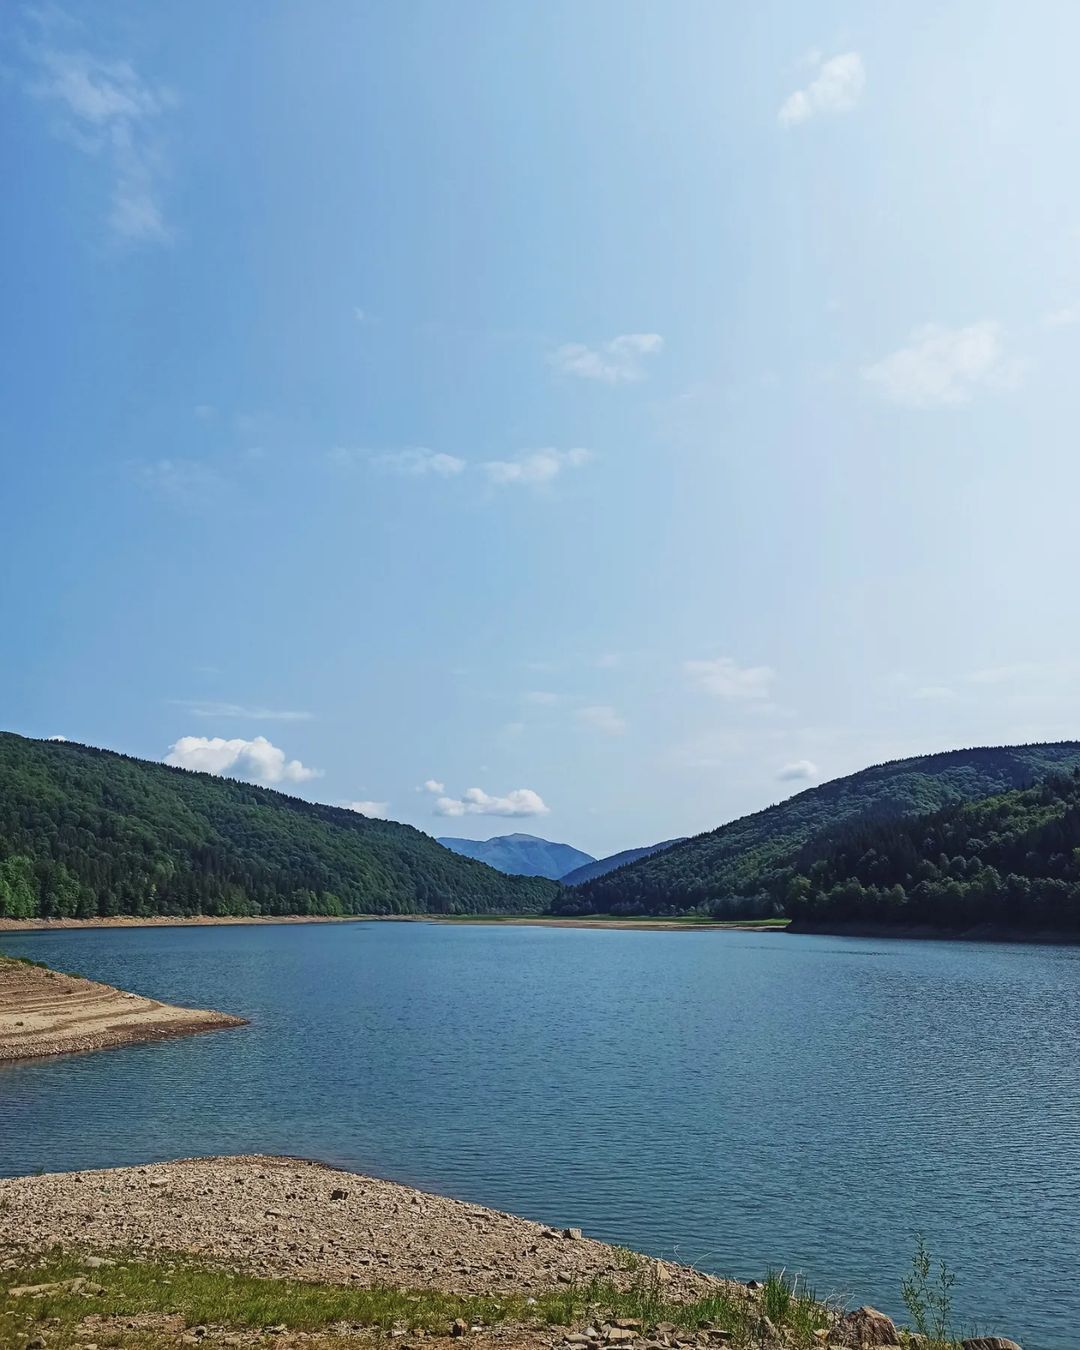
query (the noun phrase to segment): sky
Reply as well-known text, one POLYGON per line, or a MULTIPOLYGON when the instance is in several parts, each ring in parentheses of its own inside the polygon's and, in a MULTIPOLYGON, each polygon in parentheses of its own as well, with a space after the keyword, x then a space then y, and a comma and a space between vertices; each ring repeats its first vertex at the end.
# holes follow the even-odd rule
POLYGON ((1060 3, 953 0, 939 4, 581 0, 324 0, 79 4, 6 5, 0 39, 0 448, 2 468, 0 725, 253 780, 446 835, 540 834, 600 854, 700 831, 872 762, 952 747, 1080 736, 1080 528, 1080 181, 1073 170, 1080 120, 1074 77, 1080 10, 1060 3))

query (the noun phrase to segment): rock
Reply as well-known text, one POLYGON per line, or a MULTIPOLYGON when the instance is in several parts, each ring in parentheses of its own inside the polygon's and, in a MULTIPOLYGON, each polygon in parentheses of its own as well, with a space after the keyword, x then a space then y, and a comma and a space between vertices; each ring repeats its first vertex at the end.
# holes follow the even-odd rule
POLYGON ((762 1283, 756 1279, 747 1280, 745 1287, 752 1292, 759 1292, 763 1287, 762 1283))
POLYGON ((39 1335, 26 1342, 26 1350, 46 1350, 47 1344, 46 1337, 39 1335))
POLYGON ((450 1335, 454 1337, 460 1337, 465 1335, 468 1331, 468 1324, 463 1318, 457 1318, 451 1324, 450 1331, 450 1335))
POLYGON ((106 1258, 95 1256, 88 1256, 84 1258, 83 1264, 88 1268, 95 1269, 113 1265, 112 1261, 106 1258))
POLYGON ((330 1197, 330 1201, 342 1201, 347 1200, 348 1192, 340 1188, 336 1188, 331 1190, 330 1197))
POLYGON ((637 1339, 637 1332, 633 1329, 616 1326, 612 1326, 604 1331, 604 1339, 607 1344, 623 1344, 637 1339))
POLYGON ((568 1227, 563 1230, 563 1238, 570 1240, 581 1240, 583 1236, 582 1229, 574 1227, 568 1227))
POLYGON ((166 1178, 158 1177, 152 1177, 148 1179, 147 1185, 152 1188, 162 1188, 167 1186, 168 1182, 166 1178))
POLYGON ((569 1345, 578 1346, 588 1346, 590 1343, 590 1337, 582 1333, 570 1333, 565 1338, 565 1343, 569 1345))
POLYGON ((856 1347, 891 1347, 899 1344, 899 1337, 895 1325, 887 1315, 869 1306, 862 1306, 842 1318, 837 1329, 837 1337, 841 1344, 856 1347))
POLYGON ((266 1333, 272 1335, 279 1335, 287 1333, 287 1328, 285 1324, 275 1324, 264 1328, 266 1333))
POLYGON ((612 1325, 618 1329, 639 1331, 641 1328, 642 1324, 640 1319, 632 1318, 618 1318, 613 1321, 612 1325))
POLYGON ((1021 1350, 1020 1346, 1014 1341, 1007 1338, 995 1336, 979 1337, 966 1339, 961 1342, 961 1350, 1021 1350))

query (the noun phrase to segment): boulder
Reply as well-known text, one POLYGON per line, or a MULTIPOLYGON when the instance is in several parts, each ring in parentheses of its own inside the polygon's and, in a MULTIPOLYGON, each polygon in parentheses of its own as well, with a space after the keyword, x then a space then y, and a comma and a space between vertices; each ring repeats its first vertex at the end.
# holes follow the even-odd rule
POLYGON ((842 1317, 837 1329, 837 1338, 841 1344, 854 1347, 890 1347, 899 1345, 899 1336, 894 1323, 887 1315, 869 1306, 862 1306, 842 1317))
POLYGON ((978 1337, 966 1339, 961 1342, 961 1350, 1021 1350, 1020 1346, 1014 1341, 1007 1338, 994 1336, 978 1337))

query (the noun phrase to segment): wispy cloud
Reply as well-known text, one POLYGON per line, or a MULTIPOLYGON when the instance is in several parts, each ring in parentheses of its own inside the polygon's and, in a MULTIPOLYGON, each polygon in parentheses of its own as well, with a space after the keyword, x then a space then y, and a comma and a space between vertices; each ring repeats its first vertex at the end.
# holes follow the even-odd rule
POLYGON ((445 793, 446 790, 444 782, 430 778, 423 783, 422 787, 417 789, 417 791, 424 791, 432 794, 439 795, 445 793))
POLYGON ((433 476, 443 478, 455 477, 466 469, 466 462, 461 458, 442 452, 437 452, 424 448, 414 448, 371 455, 371 463, 376 467, 413 477, 433 476))
POLYGON ((492 484, 503 486, 541 487, 550 484, 566 469, 580 468, 593 457, 589 450, 579 448, 563 451, 552 449, 543 449, 525 453, 513 460, 488 461, 481 466, 492 484))
POLYGON ((854 109, 863 94, 866 80, 864 66, 860 53, 853 51, 815 61, 816 73, 810 83, 804 88, 794 91, 785 99, 778 112, 778 120, 785 128, 799 125, 818 115, 847 113, 854 109))
POLYGON ((550 355, 550 362, 555 368, 566 374, 611 384, 617 384, 641 380, 644 376, 643 359, 656 355, 663 349, 663 337, 654 333, 633 333, 620 335, 595 347, 579 343, 563 344, 550 355))
POLYGON ((313 714, 307 711, 271 709, 260 705, 243 705, 226 702, 195 700, 169 700, 172 705, 184 708, 195 716, 206 718, 228 718, 249 720, 295 722, 312 720, 313 714))
POLYGON ((583 727, 610 736, 621 736, 626 730, 626 721, 610 705, 589 705, 577 709, 575 715, 577 722, 583 727))
POLYGON ((148 84, 127 60, 105 60, 85 51, 41 46, 30 49, 37 68, 27 87, 29 93, 58 109, 57 132, 69 143, 108 166, 111 182, 111 202, 107 220, 114 234, 129 242, 162 244, 170 240, 173 232, 166 220, 162 200, 163 160, 157 127, 160 118, 176 101, 168 90, 148 84))
POLYGON ((225 739, 218 737, 185 736, 178 739, 170 748, 164 762, 169 765, 218 775, 250 780, 261 784, 300 783, 321 776, 321 771, 305 766, 297 759, 288 760, 284 751, 262 736, 247 740, 241 738, 225 739))
POLYGON ((684 672, 701 690, 715 697, 732 701, 759 701, 769 699, 775 671, 769 666, 743 667, 730 657, 710 659, 688 660, 683 665, 684 672))
POLYGON ((493 796, 476 787, 465 790, 460 798, 441 796, 435 801, 434 812, 437 816, 454 817, 469 815, 486 815, 510 817, 534 817, 548 814, 550 809, 535 791, 525 788, 514 789, 503 796, 493 796))
POLYGON ((148 491, 182 505, 199 506, 206 505, 218 497, 224 488, 224 481, 216 469, 202 461, 188 458, 163 458, 155 461, 131 463, 128 467, 135 481, 148 491))
POLYGON ((369 818, 380 819, 386 819, 389 802, 358 800, 360 801, 346 801, 341 804, 347 809, 369 818))
POLYGON ((862 370, 863 379, 880 395, 889 401, 915 408, 925 409, 966 404, 981 390, 1015 387, 1022 373, 1021 364, 1006 354, 1004 327, 996 321, 984 321, 961 328, 951 329, 935 324, 928 324, 912 332, 907 345, 862 370))

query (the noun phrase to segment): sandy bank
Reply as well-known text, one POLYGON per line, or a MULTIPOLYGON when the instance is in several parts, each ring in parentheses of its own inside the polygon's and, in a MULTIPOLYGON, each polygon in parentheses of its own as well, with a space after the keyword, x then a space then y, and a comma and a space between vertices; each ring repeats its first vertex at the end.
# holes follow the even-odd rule
POLYGON ((0 1062, 107 1048, 244 1024, 244 1019, 217 1012, 177 1007, 115 989, 106 985, 0 957, 0 1062))
MULTIPOLYGON (((493 1210, 297 1159, 254 1156, 194 1159, 144 1167, 0 1179, 0 1202, 6 1232, 29 1250, 43 1251, 56 1245, 106 1249, 183 1251, 219 1260, 248 1273, 363 1285, 396 1285, 466 1294, 536 1291, 600 1279, 628 1289, 634 1277, 623 1250, 493 1210)), ((667 1298, 689 1299, 717 1289, 722 1282, 669 1262, 654 1262, 667 1298)), ((573 1214, 551 1217, 572 1224, 573 1214)))
POLYGON ((0 918, 0 932, 59 931, 80 929, 260 925, 367 922, 388 916, 199 916, 121 916, 87 919, 65 918, 46 919, 42 918, 22 919, 0 918))

